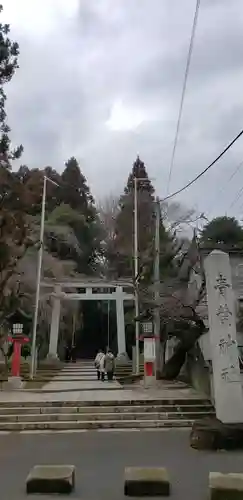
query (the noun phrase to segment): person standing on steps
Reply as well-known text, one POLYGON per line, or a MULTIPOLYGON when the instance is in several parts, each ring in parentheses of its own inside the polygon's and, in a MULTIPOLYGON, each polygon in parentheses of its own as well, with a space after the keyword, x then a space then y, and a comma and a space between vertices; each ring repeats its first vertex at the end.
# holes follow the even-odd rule
POLYGON ((97 354, 94 362, 96 370, 97 370, 97 379, 100 380, 104 381, 105 374, 104 365, 104 361, 105 355, 102 349, 100 349, 97 354))
POLYGON ((115 358, 111 350, 109 348, 104 358, 104 365, 105 371, 107 374, 108 381, 112 381, 113 379, 115 367, 115 358))
POLYGON ((65 348, 65 362, 68 363, 70 361, 71 357, 71 347, 69 342, 67 342, 65 348))
POLYGON ((76 363, 76 347, 74 343, 71 347, 71 361, 74 363, 76 363))

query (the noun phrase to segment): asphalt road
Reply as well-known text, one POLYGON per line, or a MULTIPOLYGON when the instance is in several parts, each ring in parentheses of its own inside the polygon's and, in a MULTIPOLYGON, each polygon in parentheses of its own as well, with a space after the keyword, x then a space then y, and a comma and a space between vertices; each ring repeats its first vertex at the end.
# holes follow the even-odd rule
POLYGON ((44 498, 52 498, 48 496, 44 497, 25 495, 25 480, 31 467, 36 464, 74 464, 76 468, 76 491, 71 495, 63 498, 72 498, 81 500, 123 500, 123 475, 124 467, 141 465, 156 466, 166 466, 170 472, 172 485, 172 499, 189 500, 200 500, 208 498, 208 471, 235 472, 243 472, 243 452, 219 452, 215 453, 199 452, 189 448, 188 431, 170 431, 166 432, 114 432, 100 433, 94 432, 67 434, 28 435, 14 434, 0 436, 0 482, 1 500, 16 500, 44 498))

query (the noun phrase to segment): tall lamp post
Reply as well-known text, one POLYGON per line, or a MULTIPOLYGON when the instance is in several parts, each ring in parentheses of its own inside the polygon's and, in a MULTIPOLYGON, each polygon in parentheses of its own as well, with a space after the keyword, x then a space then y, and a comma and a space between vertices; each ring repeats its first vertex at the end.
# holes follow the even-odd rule
POLYGON ((35 371, 36 351, 36 340, 37 332, 38 316, 39 306, 40 286, 42 265, 43 253, 43 246, 44 232, 45 218, 46 196, 46 187, 47 181, 57 186, 59 185, 45 175, 44 177, 43 183, 42 202, 41 218, 40 231, 39 250, 38 255, 37 272, 36 285, 35 302, 34 317, 32 339, 31 364, 30 374, 30 378, 33 379, 35 371))

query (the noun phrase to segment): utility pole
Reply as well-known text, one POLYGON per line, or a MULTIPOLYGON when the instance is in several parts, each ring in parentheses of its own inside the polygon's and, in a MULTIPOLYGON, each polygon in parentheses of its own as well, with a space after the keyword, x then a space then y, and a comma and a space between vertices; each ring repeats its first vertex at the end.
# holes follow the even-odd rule
POLYGON ((73 348, 75 344, 75 340, 76 324, 76 309, 73 313, 72 322, 72 342, 71 344, 72 348, 73 348))
POLYGON ((109 350, 110 347, 110 302, 108 299, 107 308, 107 344, 109 350))
POLYGON ((155 248, 154 271, 154 300, 155 304, 154 313, 154 329, 156 352, 156 377, 160 370, 161 358, 160 353, 161 349, 160 342, 160 312, 159 308, 160 286, 160 214, 160 203, 158 198, 156 198, 155 207, 155 212, 156 216, 155 223, 155 248))
MULTIPOLYGON (((134 176, 134 264, 135 286, 135 317, 138 318, 139 316, 139 305, 137 285, 138 275, 138 198, 137 200, 138 195, 137 190, 138 190, 137 183, 138 179, 134 176)), ((136 350, 136 372, 138 375, 139 371, 140 362, 139 358, 140 356, 139 349, 139 323, 138 319, 135 323, 135 328, 136 350)))

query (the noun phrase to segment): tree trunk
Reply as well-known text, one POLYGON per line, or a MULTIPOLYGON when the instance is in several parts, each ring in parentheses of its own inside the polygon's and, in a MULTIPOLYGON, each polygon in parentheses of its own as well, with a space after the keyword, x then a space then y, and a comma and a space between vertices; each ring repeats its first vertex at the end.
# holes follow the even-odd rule
POLYGON ((0 350, 3 355, 4 358, 5 370, 6 375, 8 372, 8 356, 4 351, 3 347, 0 347, 0 350))
POLYGON ((162 379, 171 380, 175 379, 179 374, 183 365, 184 365, 186 358, 187 352, 191 350, 195 343, 202 334, 204 329, 204 324, 199 326, 202 326, 189 329, 187 332, 182 332, 178 333, 178 337, 180 338, 180 342, 176 347, 174 352, 170 359, 164 364, 161 376, 162 379))

